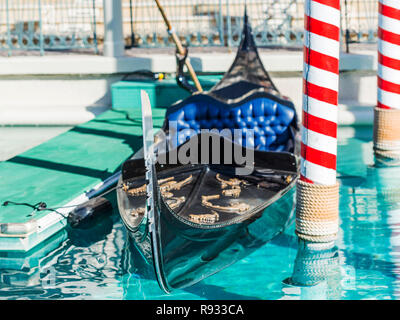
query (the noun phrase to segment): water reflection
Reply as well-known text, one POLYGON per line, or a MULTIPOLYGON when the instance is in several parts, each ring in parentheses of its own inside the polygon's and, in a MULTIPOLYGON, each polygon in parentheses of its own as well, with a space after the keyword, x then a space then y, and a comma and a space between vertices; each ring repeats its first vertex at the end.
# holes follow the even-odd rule
POLYGON ((376 245, 381 249, 379 254, 387 261, 392 263, 381 270, 395 279, 388 287, 391 289, 390 296, 395 299, 400 299, 400 289, 398 275, 400 272, 400 258, 399 254, 400 244, 399 230, 400 216, 400 167, 396 166, 386 166, 381 160, 375 163, 375 166, 368 169, 369 182, 368 187, 376 189, 377 214, 382 220, 378 227, 376 227, 377 232, 376 237, 377 241, 376 245), (386 247, 386 250, 382 250, 382 245, 386 247))
POLYGON ((128 235, 121 256, 121 267, 125 275, 123 279, 123 299, 146 299, 146 297, 151 298, 152 294, 160 297, 161 292, 156 281, 157 281, 153 270, 153 265, 148 263, 146 259, 141 254, 139 250, 135 246, 132 240, 128 235))
POLYGON ((122 226, 112 227, 118 224, 116 215, 113 220, 104 219, 94 228, 85 230, 73 229, 66 229, 58 233, 30 252, 26 253, 3 253, 0 257, 0 297, 11 299, 25 298, 40 299, 68 299, 76 297, 103 298, 111 293, 111 297, 122 298, 122 290, 118 288, 118 278, 121 274, 120 261, 121 251, 124 245, 125 237, 122 226))
POLYGON ((400 256, 399 252, 400 236, 399 230, 400 214, 400 167, 382 165, 381 161, 374 161, 371 139, 373 134, 370 128, 361 129, 352 132, 346 132, 341 138, 339 133, 338 170, 338 180, 340 184, 340 231, 338 236, 337 247, 330 250, 316 251, 303 246, 298 247, 292 275, 286 282, 293 287, 283 287, 286 297, 295 297, 304 299, 400 299, 399 291, 400 256))
POLYGON ((42 267, 46 262, 46 257, 54 251, 67 238, 67 234, 65 230, 63 230, 42 243, 38 248, 27 254, 14 252, 0 252, 0 297, 13 298, 11 297, 19 298, 20 293, 23 292, 27 295, 42 295, 45 291, 41 285, 42 279, 42 267))
POLYGON ((400 167, 385 165, 381 160, 373 157, 372 143, 353 143, 347 144, 359 148, 353 151, 360 154, 360 159, 354 163, 344 163, 340 164, 342 172, 349 173, 356 168, 365 178, 357 183, 351 182, 341 188, 340 208, 341 218, 341 237, 338 245, 343 248, 343 264, 354 268, 354 285, 352 295, 355 299, 366 298, 387 299, 399 299, 399 293, 397 275, 400 270, 398 247, 399 240, 398 233, 398 225, 400 221, 400 167))

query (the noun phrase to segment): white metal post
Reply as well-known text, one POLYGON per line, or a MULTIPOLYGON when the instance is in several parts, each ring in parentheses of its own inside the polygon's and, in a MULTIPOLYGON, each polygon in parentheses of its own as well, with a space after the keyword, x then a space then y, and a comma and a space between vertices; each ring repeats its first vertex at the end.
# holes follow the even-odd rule
POLYGON ((103 0, 104 20, 104 56, 117 57, 123 56, 124 54, 125 47, 123 35, 122 8, 122 0, 103 0))

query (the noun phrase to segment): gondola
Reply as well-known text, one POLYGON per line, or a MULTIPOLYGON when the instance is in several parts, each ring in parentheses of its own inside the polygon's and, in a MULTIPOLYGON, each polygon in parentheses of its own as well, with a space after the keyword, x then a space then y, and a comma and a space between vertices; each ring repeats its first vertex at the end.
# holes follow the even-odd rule
POLYGON ((248 20, 245 14, 241 41, 234 62, 220 82, 207 92, 197 93, 169 107, 166 113, 163 128, 156 135, 152 134, 151 108, 145 94, 142 99, 144 149, 123 164, 121 177, 117 189, 117 196, 120 215, 135 248, 154 269, 160 287, 166 292, 192 285, 240 260, 281 233, 293 220, 295 200, 295 183, 298 177, 299 130, 297 115, 293 103, 279 93, 260 60, 248 20), (251 155, 251 162, 243 161, 243 155, 251 155), (220 159, 214 160, 216 154, 220 159))

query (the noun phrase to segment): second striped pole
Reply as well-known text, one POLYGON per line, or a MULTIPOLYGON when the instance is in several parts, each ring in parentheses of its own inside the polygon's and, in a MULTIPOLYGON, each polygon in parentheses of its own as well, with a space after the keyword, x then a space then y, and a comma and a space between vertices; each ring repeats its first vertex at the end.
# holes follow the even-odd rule
POLYGON ((400 164, 400 82, 400 0, 379 0, 378 31, 378 70, 377 74, 378 88, 378 99, 377 106, 374 110, 374 151, 378 162, 381 160, 388 164, 400 164))

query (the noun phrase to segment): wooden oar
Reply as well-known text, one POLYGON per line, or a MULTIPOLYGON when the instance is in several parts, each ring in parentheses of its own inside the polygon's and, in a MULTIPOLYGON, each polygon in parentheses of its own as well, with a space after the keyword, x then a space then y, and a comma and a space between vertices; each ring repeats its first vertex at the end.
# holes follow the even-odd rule
MULTIPOLYGON (((177 48, 179 54, 181 55, 185 55, 185 50, 180 40, 173 29, 168 19, 164 10, 159 1, 160 0, 155 0, 155 1, 167 27, 167 31, 171 36, 177 48)), ((202 92, 203 90, 194 70, 189 60, 187 59, 186 58, 185 63, 186 65, 190 75, 193 80, 196 87, 199 92, 202 92)))

